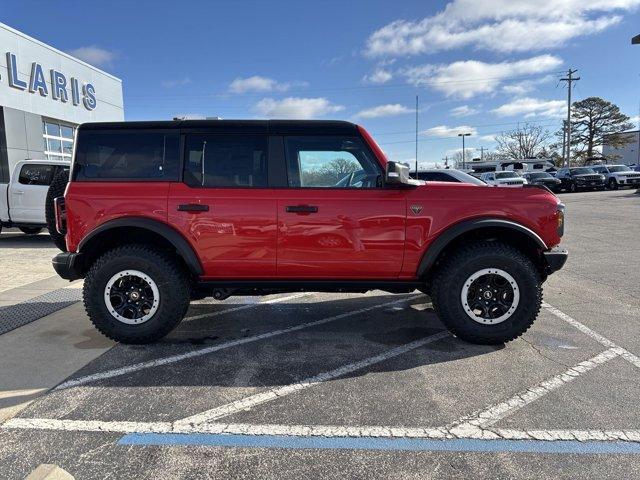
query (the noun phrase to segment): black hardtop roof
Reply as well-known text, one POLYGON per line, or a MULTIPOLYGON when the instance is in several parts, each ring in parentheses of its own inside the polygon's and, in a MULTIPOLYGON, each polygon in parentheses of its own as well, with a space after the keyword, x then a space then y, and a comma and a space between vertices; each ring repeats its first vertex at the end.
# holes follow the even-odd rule
POLYGON ((155 129, 186 129, 194 131, 201 131, 227 133, 311 134, 342 135, 357 135, 357 126, 351 122, 331 120, 174 120, 170 121, 141 121, 119 122, 98 122, 81 124, 79 130, 90 130, 155 129))

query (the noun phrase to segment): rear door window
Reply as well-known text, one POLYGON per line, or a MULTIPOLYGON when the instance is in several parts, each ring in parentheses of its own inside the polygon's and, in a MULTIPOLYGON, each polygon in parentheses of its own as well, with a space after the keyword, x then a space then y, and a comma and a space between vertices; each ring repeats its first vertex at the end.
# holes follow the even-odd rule
POLYGON ((131 130, 95 131, 79 131, 76 152, 74 172, 74 180, 79 181, 127 180, 136 181, 177 181, 179 174, 179 136, 177 132, 170 131, 131 130))
POLYGON ((184 182, 190 186, 216 188, 222 187, 253 188, 268 187, 267 155, 268 147, 267 135, 213 134, 187 134, 185 144, 184 182))
POLYGON ((55 167, 53 165, 33 164, 26 164, 21 168, 18 181, 21 185, 31 185, 46 186, 50 185, 53 177, 55 167))

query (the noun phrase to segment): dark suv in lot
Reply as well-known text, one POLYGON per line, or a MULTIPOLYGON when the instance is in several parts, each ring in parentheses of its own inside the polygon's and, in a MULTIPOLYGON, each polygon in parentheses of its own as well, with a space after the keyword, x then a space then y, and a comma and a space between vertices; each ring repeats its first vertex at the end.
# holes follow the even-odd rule
POLYGON ((561 180, 557 178, 546 172, 525 172, 522 176, 526 179, 529 184, 534 185, 540 185, 548 188, 553 191, 558 191, 561 184, 561 180))
POLYGON ((562 182, 557 188, 560 190, 564 190, 572 192, 576 192, 580 190, 585 190, 589 189, 594 190, 603 190, 605 187, 605 176, 596 172, 591 167, 571 167, 569 168, 562 168, 557 171, 556 178, 562 182))
POLYGON ((79 126, 70 182, 63 197, 55 198, 57 228, 66 235, 66 251, 53 259, 53 266, 64 279, 84 278, 83 298, 91 322, 108 337, 124 343, 150 343, 167 334, 183 319, 191 299, 211 296, 220 300, 232 295, 256 295, 295 291, 364 292, 373 289, 405 294, 418 289, 431 295, 436 312, 450 330, 466 341, 491 344, 512 340, 523 333, 535 320, 542 302, 542 284, 549 274, 562 267, 568 254, 558 247, 564 230, 564 208, 556 196, 541 188, 499 189, 462 183, 424 182, 410 179, 407 166, 389 160, 363 127, 342 121, 176 121, 87 124, 79 126))

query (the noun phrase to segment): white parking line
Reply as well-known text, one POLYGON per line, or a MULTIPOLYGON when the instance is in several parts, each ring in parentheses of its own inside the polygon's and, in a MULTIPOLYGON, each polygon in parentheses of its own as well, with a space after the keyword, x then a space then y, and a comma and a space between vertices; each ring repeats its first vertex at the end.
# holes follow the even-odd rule
MULTIPOLYGON (((130 365, 69 380, 57 386, 54 390, 58 390, 125 375, 146 369, 174 363, 188 359, 205 355, 233 347, 250 343, 316 326, 392 305, 412 300, 419 295, 408 297, 347 312, 337 315, 283 329, 276 330, 253 336, 239 339, 197 350, 130 365)), ((292 297, 281 297, 268 301, 272 303, 286 301, 292 297)), ((265 302, 252 305, 252 307, 261 305, 265 302)))
POLYGON ((607 348, 617 348, 620 352, 620 356, 636 367, 640 369, 640 358, 607 338, 599 334, 580 322, 556 308, 543 301, 542 307, 557 317, 563 320, 586 335, 590 337, 607 348))
POLYGON ((436 427, 372 426, 299 425, 223 423, 191 424, 180 424, 169 422, 86 421, 80 420, 66 420, 39 418, 13 418, 0 427, 4 429, 20 429, 83 432, 98 432, 127 434, 132 433, 227 434, 254 435, 279 435, 299 437, 349 437, 456 439, 491 439, 557 441, 567 440, 588 441, 611 441, 640 442, 640 429, 615 430, 592 429, 588 430, 573 429, 569 430, 527 430, 491 428, 465 431, 456 428, 436 427))
POLYGON ((244 305, 214 312, 185 317, 183 321, 188 321, 197 320, 205 318, 211 318, 225 314, 254 308, 261 305, 279 303, 311 295, 311 293, 305 293, 299 293, 283 297, 280 297, 266 300, 252 304, 244 305))
POLYGON ((177 421, 175 425, 202 424, 249 409, 257 405, 263 404, 320 384, 325 382, 382 362, 398 356, 428 344, 442 339, 450 335, 447 331, 438 333, 392 349, 377 355, 304 379, 299 382, 268 390, 215 408, 177 421))
POLYGON ((562 373, 553 376, 532 387, 517 393, 507 400, 491 406, 470 415, 464 417, 452 424, 450 428, 463 430, 472 429, 483 429, 492 425, 551 392, 578 378, 582 374, 592 370, 601 365, 621 355, 620 348, 615 347, 604 351, 590 359, 581 362, 562 373))

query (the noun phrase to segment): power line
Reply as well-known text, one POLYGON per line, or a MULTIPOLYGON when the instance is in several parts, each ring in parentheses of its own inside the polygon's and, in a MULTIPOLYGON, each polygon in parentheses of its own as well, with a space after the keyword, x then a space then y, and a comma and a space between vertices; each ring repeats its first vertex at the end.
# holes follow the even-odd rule
MULTIPOLYGON (((307 89, 303 87, 297 87, 283 91, 248 92, 236 93, 227 92, 215 94, 203 94, 169 95, 165 94, 159 95, 126 95, 127 100, 149 98, 177 99, 188 98, 211 98, 264 97, 265 95, 278 96, 289 95, 293 92, 313 93, 318 92, 344 91, 361 90, 390 89, 398 88, 403 89, 412 88, 413 89, 425 86, 472 83, 477 82, 481 83, 491 81, 505 81, 523 79, 532 77, 534 75, 521 75, 509 77, 494 77, 474 78, 458 80, 428 80, 415 84, 406 83, 398 84, 374 85, 364 85, 349 87, 340 87, 313 89, 307 89)), ((548 75, 565 73, 560 71, 548 72, 548 75)))

